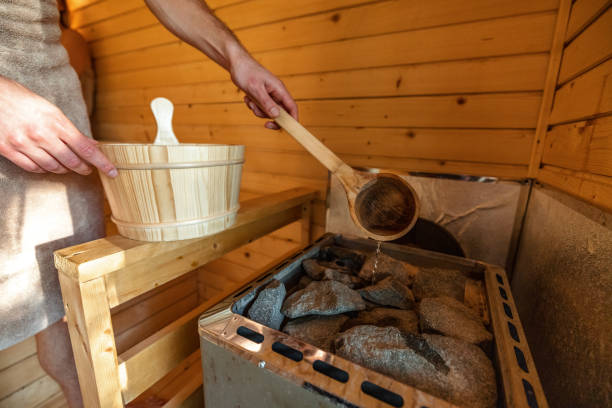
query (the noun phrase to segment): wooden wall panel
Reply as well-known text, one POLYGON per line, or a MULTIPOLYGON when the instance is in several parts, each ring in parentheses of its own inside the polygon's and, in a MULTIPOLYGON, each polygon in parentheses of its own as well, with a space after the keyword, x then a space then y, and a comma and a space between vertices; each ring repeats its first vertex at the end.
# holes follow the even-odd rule
POLYGON ((567 38, 571 40, 565 47, 554 102, 547 125, 549 129, 546 135, 540 168, 537 174, 537 179, 607 210, 612 210, 612 59, 612 10, 609 1, 579 0, 573 6, 569 21, 567 38))
MULTIPOLYGON (((300 105, 300 120, 352 166, 389 167, 403 170, 495 176, 516 179, 526 177, 547 67, 559 0, 473 0, 458 2, 451 0, 303 0, 288 3, 278 0, 216 0, 208 3, 262 63, 284 81, 300 105)), ((242 104, 242 95, 230 81, 228 74, 196 50, 169 34, 138 0, 124 2, 75 0, 68 22, 87 39, 94 55, 98 81, 97 104, 93 125, 96 137, 103 140, 149 142, 156 131, 148 105, 155 96, 166 96, 175 102, 175 128, 181 142, 241 143, 247 147, 242 190, 249 193, 262 193, 302 184, 318 187, 321 196, 315 204, 315 229, 322 230, 327 171, 284 133, 266 131, 242 104)), ((288 237, 289 229, 277 236, 288 237)))

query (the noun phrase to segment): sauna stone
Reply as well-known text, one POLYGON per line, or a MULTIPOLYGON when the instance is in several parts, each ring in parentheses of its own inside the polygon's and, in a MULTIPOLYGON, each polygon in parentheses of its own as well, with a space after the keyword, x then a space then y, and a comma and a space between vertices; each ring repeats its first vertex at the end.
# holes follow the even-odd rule
POLYGON ((363 298, 382 306, 390 306, 402 309, 410 309, 414 308, 414 297, 410 289, 392 276, 388 276, 375 284, 359 290, 359 292, 363 298))
POLYGON ((276 330, 279 330, 285 316, 281 313, 281 308, 286 295, 286 290, 284 284, 278 280, 274 279, 262 289, 253 303, 248 312, 248 317, 252 320, 276 330))
POLYGON ((345 322, 342 327, 341 331, 345 331, 353 327, 361 325, 371 325, 379 327, 394 327, 400 330, 404 334, 408 333, 419 334, 419 322, 417 314, 411 310, 406 310, 387 308, 381 308, 379 307, 372 310, 361 311, 356 317, 345 322))
POLYGON ((352 288, 361 286, 361 281, 358 277, 351 275, 349 271, 345 270, 340 270, 334 267, 331 267, 325 264, 322 264, 318 261, 314 259, 308 259, 303 261, 302 266, 308 277, 309 277, 315 280, 333 280, 338 281, 352 288))
POLYGON ((457 405, 478 408, 491 408, 496 406, 497 396, 497 388, 494 368, 490 360, 479 347, 461 340, 445 336, 424 334, 423 336, 429 344, 444 360, 448 365, 450 369, 445 379, 449 401, 457 405))
POLYGON ((423 332, 433 332, 460 339, 473 344, 483 344, 492 341, 493 337, 491 333, 485 328, 479 316, 473 311, 462 303, 450 297, 442 296, 444 297, 426 298, 420 302, 419 307, 420 327, 423 332))
POLYGON ((482 350, 476 346, 458 339, 436 335, 404 335, 395 327, 357 326, 337 336, 334 345, 337 354, 356 363, 380 372, 436 396, 461 406, 480 408, 493 408, 497 399, 495 377, 493 366, 482 350))
POLYGON ((288 322, 284 327, 283 331, 288 334, 326 351, 331 352, 334 339, 340 331, 343 324, 350 318, 341 314, 333 316, 308 316, 295 319, 288 322))
POLYGON ((332 262, 339 266, 345 267, 356 273, 361 269, 366 259, 366 255, 362 252, 336 246, 322 247, 317 258, 323 261, 332 262))
POLYGON ((420 267, 416 275, 412 290, 417 301, 430 297, 447 296, 462 302, 465 295, 465 286, 468 279, 464 274, 457 270, 433 267, 431 268, 424 268, 420 267))
POLYGON ((345 285, 336 281, 329 280, 325 281, 313 281, 305 288, 294 293, 285 300, 282 309, 283 314, 291 319, 308 315, 333 315, 351 311, 357 311, 364 310, 366 306, 359 293, 345 285))
POLYGON ((374 255, 369 256, 359 272, 359 277, 367 282, 375 283, 389 276, 393 277, 402 283, 406 286, 411 286, 419 269, 414 266, 397 260, 387 255, 380 253, 378 257, 378 262, 376 272, 374 272, 374 265, 376 261, 376 256, 374 255))

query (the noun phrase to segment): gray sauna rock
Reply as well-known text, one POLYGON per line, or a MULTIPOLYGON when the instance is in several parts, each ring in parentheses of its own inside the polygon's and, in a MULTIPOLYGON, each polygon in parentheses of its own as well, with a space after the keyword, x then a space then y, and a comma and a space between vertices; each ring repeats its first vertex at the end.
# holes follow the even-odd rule
POLYGON ((262 289, 248 311, 248 317, 253 320, 268 327, 279 330, 285 316, 281 313, 281 308, 286 295, 286 290, 284 284, 278 280, 274 279, 262 289))
POLYGON ((391 377, 397 380, 427 391, 432 390, 444 390, 446 376, 450 370, 440 355, 430 347, 426 340, 416 335, 403 335, 400 330, 394 327, 378 327, 371 325, 363 325, 354 327, 340 334, 334 342, 335 351, 337 355, 391 377))
POLYGON ((320 264, 316 259, 313 258, 302 261, 302 267, 307 276, 314 280, 321 280, 323 277, 326 268, 320 264))
POLYGON ((330 267, 327 263, 322 263, 314 259, 307 259, 302 262, 303 269, 308 277, 315 280, 333 280, 338 281, 352 288, 363 286, 362 285, 361 281, 357 276, 351 275, 347 269, 338 269, 334 267, 330 267))
POLYGON ((445 336, 424 334, 423 336, 431 347, 440 355, 450 368, 445 380, 448 395, 447 399, 454 404, 467 407, 482 408, 491 408, 496 406, 497 396, 497 389, 494 366, 484 352, 479 347, 461 340, 445 336))
POLYGON ((318 255, 319 260, 330 262, 338 266, 346 267, 351 271, 355 273, 359 272, 366 259, 366 256, 363 252, 336 246, 322 247, 318 255))
POLYGON ((341 331, 345 331, 353 327, 361 325, 371 325, 379 327, 394 327, 398 329, 404 334, 408 333, 419 334, 419 319, 415 311, 389 308, 384 308, 378 307, 372 310, 361 311, 356 317, 349 320, 344 323, 341 331))
POLYGON ((395 379, 461 406, 480 408, 494 408, 497 398, 495 374, 492 364, 481 349, 471 344, 458 339, 436 335, 404 335, 397 328, 389 327, 382 328, 373 326, 357 326, 337 336, 334 342, 336 354, 368 368, 390 376, 395 379))
POLYGON ((310 344, 326 351, 331 352, 333 342, 343 324, 350 318, 341 314, 333 316, 307 316, 295 319, 288 322, 283 329, 285 333, 302 340, 310 344))
POLYGON ((359 277, 366 282, 375 283, 389 276, 393 277, 404 284, 406 286, 411 286, 418 271, 417 267, 395 259, 385 254, 380 253, 378 259, 378 264, 374 275, 374 265, 376 261, 376 256, 373 254, 367 258, 360 271, 359 272, 359 277))
POLYGON ((421 301, 419 305, 420 328, 424 333, 429 331, 460 339, 475 344, 483 344, 492 341, 493 337, 491 333, 485 328, 480 318, 474 311, 455 299, 445 296, 433 298, 426 298, 421 301))
POLYGON ((426 268, 420 267, 412 287, 415 298, 419 301, 424 298, 442 296, 447 296, 463 302, 465 294, 465 286, 468 279, 465 275, 458 270, 434 267, 430 268, 426 268))
POLYGON ((334 315, 346 312, 364 310, 366 306, 359 293, 351 289, 347 286, 339 282, 330 280, 324 281, 313 281, 304 289, 298 291, 289 296, 285 301, 282 307, 282 313, 291 319, 308 315, 334 315))
POLYGON ((402 309, 410 309, 414 308, 415 299, 410 289, 399 281, 391 276, 389 276, 375 284, 359 290, 359 292, 363 298, 370 301, 383 306, 390 306, 402 309))

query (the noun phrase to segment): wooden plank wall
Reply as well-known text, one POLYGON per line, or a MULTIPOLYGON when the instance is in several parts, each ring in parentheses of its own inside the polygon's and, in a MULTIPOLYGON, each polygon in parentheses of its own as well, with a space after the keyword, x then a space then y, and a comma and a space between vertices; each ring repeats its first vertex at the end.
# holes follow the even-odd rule
POLYGON ((557 81, 553 107, 548 120, 548 131, 546 135, 540 168, 537 173, 537 179, 610 211, 612 207, 612 18, 611 0, 577 0, 572 7, 565 37, 564 49, 557 81))
MULTIPOLYGON (((470 0, 462 2, 447 0, 302 0, 290 3, 280 0, 210 0, 209 4, 257 58, 282 79, 299 102, 302 122, 351 165, 519 178, 526 177, 559 0, 470 0)), ((195 49, 173 37, 156 20, 140 0, 69 0, 69 24, 86 38, 91 48, 98 80, 94 127, 98 139, 121 141, 150 141, 156 130, 147 104, 154 96, 165 96, 176 102, 175 121, 177 135, 182 142, 244 143, 247 147, 243 191, 259 194, 305 184, 317 187, 322 193, 315 205, 314 221, 319 231, 323 229, 326 170, 286 134, 269 131, 246 108, 227 74, 195 49)))

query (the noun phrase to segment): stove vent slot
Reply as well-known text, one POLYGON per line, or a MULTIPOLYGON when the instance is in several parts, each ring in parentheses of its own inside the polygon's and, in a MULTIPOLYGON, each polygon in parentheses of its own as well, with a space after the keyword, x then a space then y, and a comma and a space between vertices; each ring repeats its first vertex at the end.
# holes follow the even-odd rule
POLYGON ((368 381, 364 381, 361 386, 361 390, 365 393, 373 397, 394 407, 401 408, 404 404, 403 398, 399 395, 379 386, 368 381))
POLYGON ((237 334, 255 343, 260 344, 264 341, 264 337, 262 334, 248 328, 244 326, 239 326, 236 331, 237 334))
POLYGON ((272 350, 277 353, 282 355, 287 358, 297 362, 301 361, 303 358, 303 354, 302 352, 291 347, 287 345, 277 341, 272 344, 272 350))
POLYGON ((345 371, 325 362, 320 360, 316 360, 313 364, 313 369, 318 372, 323 374, 335 380, 343 383, 347 382, 349 378, 349 374, 345 371))

